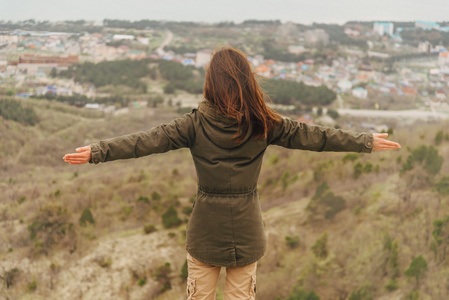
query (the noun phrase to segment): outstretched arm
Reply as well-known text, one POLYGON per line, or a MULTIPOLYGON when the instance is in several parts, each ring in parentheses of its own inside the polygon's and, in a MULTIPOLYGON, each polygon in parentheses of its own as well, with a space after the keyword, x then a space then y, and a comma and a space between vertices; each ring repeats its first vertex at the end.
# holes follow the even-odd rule
POLYGON ((196 117, 194 112, 181 117, 168 124, 163 124, 148 130, 104 140, 76 149, 77 153, 66 154, 63 159, 71 164, 84 164, 88 162, 98 164, 98 163, 122 159, 136 158, 156 153, 161 153, 176 149, 187 147, 191 147, 195 137, 194 123, 193 119, 196 117))
POLYGON ((273 144, 292 149, 298 149, 314 151, 355 152, 371 153, 374 150, 388 150, 401 148, 399 144, 384 139, 388 134, 357 132, 316 125, 311 125, 286 118, 284 118, 281 122, 270 134, 268 140, 268 144, 273 144))

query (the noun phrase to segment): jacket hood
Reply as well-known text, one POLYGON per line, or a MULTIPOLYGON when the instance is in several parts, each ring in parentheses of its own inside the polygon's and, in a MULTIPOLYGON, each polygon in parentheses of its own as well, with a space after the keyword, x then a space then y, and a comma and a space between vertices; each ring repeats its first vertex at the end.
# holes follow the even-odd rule
POLYGON ((219 111, 214 104, 207 100, 203 100, 199 105, 198 110, 200 113, 202 128, 210 140, 215 144, 220 147, 228 149, 234 148, 239 146, 245 142, 250 138, 251 134, 251 129, 245 137, 245 138, 238 142, 235 141, 234 137, 238 131, 238 123, 237 119, 227 116, 219 111))

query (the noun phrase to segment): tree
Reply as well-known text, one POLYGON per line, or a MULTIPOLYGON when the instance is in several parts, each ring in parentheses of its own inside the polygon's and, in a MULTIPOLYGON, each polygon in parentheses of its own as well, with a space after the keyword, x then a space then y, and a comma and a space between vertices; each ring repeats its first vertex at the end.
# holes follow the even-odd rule
POLYGON ((327 233, 323 233, 323 234, 315 243, 311 248, 316 257, 320 259, 324 259, 328 256, 329 252, 327 246, 327 233))
POLYGON ((86 226, 88 222, 89 223, 93 225, 95 224, 95 221, 91 212, 89 208, 85 208, 79 220, 80 227, 81 226, 86 226))
POLYGON ((438 219, 433 222, 433 226, 434 230, 432 231, 432 235, 434 239, 432 247, 436 253, 434 254, 440 254, 441 259, 440 263, 444 261, 445 259, 447 248, 449 244, 449 216, 445 217, 447 218, 442 219, 438 219))
POLYGON ((439 181, 435 184, 435 188, 437 192, 441 195, 449 195, 449 176, 445 175, 446 176, 442 176, 439 181))
POLYGON ((443 130, 442 132, 441 130, 437 132, 435 136, 435 145, 440 145, 443 140, 443 130))
POLYGON ((185 281, 187 279, 188 275, 188 264, 186 259, 181 269, 180 277, 185 281))
POLYGON ((320 300, 320 298, 316 293, 314 290, 308 291, 303 287, 301 285, 297 284, 292 289, 288 298, 285 298, 285 300, 320 300))
POLYGON ((422 255, 420 255, 412 260, 409 267, 404 273, 406 276, 411 277, 415 277, 416 279, 416 287, 420 286, 419 285, 419 280, 424 276, 428 269, 426 260, 424 259, 422 255))
POLYGON ((172 204, 162 216, 162 219, 164 228, 170 228, 178 226, 182 223, 181 219, 179 219, 178 214, 176 209, 172 204))

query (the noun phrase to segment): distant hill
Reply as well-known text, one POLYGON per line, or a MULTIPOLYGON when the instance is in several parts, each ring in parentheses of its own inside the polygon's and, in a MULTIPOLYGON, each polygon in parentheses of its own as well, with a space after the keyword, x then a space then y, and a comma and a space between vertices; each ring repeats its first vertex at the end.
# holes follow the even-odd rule
MULTIPOLYGON (((34 110, 39 121, 34 125, 26 125, 10 119, 0 118, 0 221, 1 231, 0 264, 1 294, 10 299, 185 299, 185 283, 180 275, 185 261, 185 229, 197 187, 195 171, 187 149, 142 158, 95 165, 70 166, 63 162, 62 156, 94 141, 150 128, 179 116, 174 109, 144 107, 113 117, 70 106, 56 101, 24 99, 21 104, 34 110), (163 215, 173 206, 181 225, 164 228, 163 215)), ((259 299, 298 299, 312 293, 321 299, 445 299, 449 268, 445 253, 448 243, 449 187, 449 155, 448 124, 421 125, 408 128, 396 128, 391 138, 402 143, 401 151, 366 154, 334 153, 318 153, 271 147, 267 150, 259 182, 260 197, 268 240, 268 251, 258 264, 257 294, 259 299), (437 157, 442 157, 439 170, 428 168, 437 157), (416 260, 421 254, 426 263, 426 268, 416 260)), ((216 295, 222 295, 224 286, 222 273, 216 295)))

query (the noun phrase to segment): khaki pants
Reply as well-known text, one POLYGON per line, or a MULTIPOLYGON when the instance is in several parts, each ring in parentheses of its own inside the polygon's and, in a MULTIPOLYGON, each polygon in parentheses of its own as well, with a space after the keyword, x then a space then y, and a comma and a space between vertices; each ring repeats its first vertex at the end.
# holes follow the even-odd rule
MULTIPOLYGON (((190 254, 187 254, 188 269, 187 288, 187 300, 216 300, 216 287, 218 280, 221 267, 212 266, 201 262, 192 257, 190 254)), ((224 300, 254 300, 256 291, 256 274, 257 262, 243 267, 230 267, 226 268, 226 279, 224 296, 224 300)))

